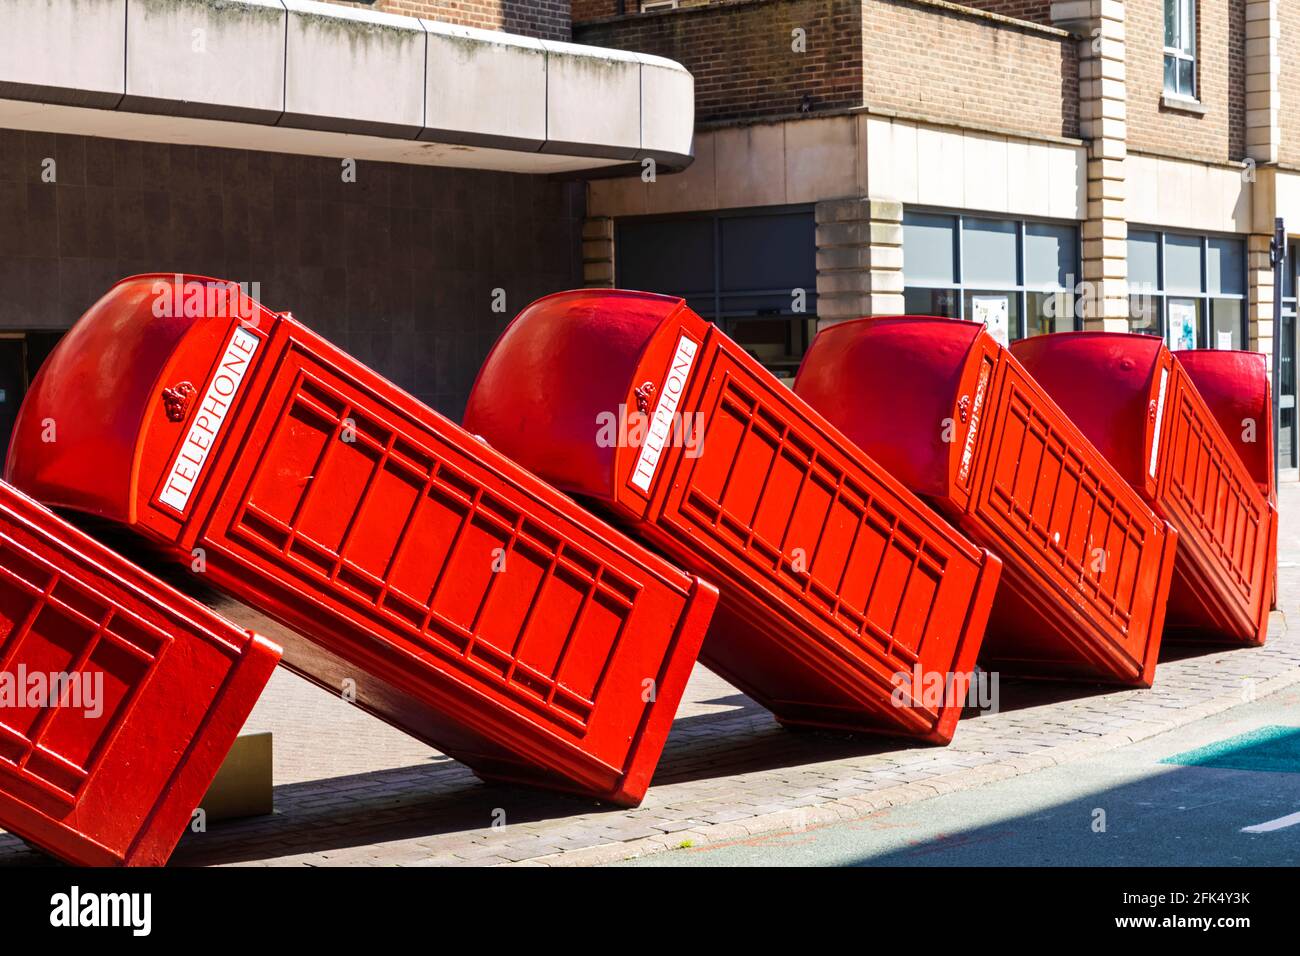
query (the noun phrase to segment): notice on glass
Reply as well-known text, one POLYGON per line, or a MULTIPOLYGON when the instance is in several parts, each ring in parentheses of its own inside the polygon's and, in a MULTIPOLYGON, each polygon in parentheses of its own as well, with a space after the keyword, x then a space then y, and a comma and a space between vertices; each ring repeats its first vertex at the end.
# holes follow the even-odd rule
POLYGON ((972 296, 972 320, 985 324, 990 335, 1003 346, 1009 345, 1009 296, 972 296))
POLYGON ((1221 350, 1233 350, 1232 335, 1231 331, 1217 331, 1217 343, 1216 347, 1221 350))
POLYGON ((1197 347, 1196 338, 1196 311, 1194 303, 1171 301, 1168 306, 1169 330, 1169 340, 1170 348, 1174 350, 1193 349, 1197 347))

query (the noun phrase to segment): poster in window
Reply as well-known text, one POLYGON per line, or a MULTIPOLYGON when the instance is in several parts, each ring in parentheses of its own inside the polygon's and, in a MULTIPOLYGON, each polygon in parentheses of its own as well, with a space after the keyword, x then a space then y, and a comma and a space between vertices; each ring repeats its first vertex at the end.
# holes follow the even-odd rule
POLYGON ((1191 302, 1170 301, 1168 308, 1170 349, 1176 350, 1196 348, 1196 311, 1195 304, 1191 302))
POLYGON ((1009 345, 1009 296, 987 296, 977 295, 972 297, 972 317, 974 321, 985 324, 989 333, 996 341, 1005 346, 1009 345))

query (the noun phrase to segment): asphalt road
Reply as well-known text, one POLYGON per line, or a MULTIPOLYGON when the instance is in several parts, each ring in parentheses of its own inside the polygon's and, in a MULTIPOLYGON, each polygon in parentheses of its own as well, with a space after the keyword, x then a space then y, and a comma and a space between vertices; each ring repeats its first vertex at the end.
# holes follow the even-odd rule
POLYGON ((1108 754, 880 812, 859 820, 723 844, 673 850, 621 864, 635 866, 975 866, 1005 865, 1136 866, 1296 866, 1300 859, 1300 689, 1296 687, 1108 754), (1219 761, 1266 765, 1271 754, 1273 770, 1168 764, 1163 759, 1208 746, 1219 761), (1224 744, 1224 740, 1264 729, 1282 745, 1260 755, 1224 744))

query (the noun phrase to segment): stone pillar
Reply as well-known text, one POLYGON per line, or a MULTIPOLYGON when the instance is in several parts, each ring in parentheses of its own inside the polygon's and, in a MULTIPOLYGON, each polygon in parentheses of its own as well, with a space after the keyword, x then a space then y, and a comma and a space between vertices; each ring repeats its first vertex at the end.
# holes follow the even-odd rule
POLYGON ((1271 369, 1273 341, 1273 311, 1275 294, 1281 294, 1275 288, 1272 268, 1269 261, 1273 226, 1277 205, 1277 169, 1275 165, 1264 164, 1255 169, 1255 178, 1251 186, 1251 218, 1254 230, 1247 238, 1247 341, 1244 347, 1266 353, 1271 369))
POLYGON ((902 207, 901 202, 863 198, 846 198, 819 202, 815 206, 817 287, 819 327, 825 327, 842 320, 873 315, 901 314, 904 310, 903 296, 902 207))
POLYGON ((1270 264, 1270 250, 1271 234, 1250 234, 1248 238, 1248 299, 1247 330, 1248 340, 1245 347, 1251 350, 1264 352, 1271 369, 1273 341, 1273 315, 1275 290, 1273 270, 1270 264))
POLYGON ((1246 0, 1246 149, 1248 157, 1258 163, 1278 163, 1281 134, 1280 129, 1280 93, 1279 80, 1281 69, 1279 49, 1280 29, 1278 14, 1279 0, 1246 0))
POLYGON ((1125 37, 1125 10, 1122 0, 1058 0, 1051 5, 1052 22, 1079 35, 1079 99, 1080 135, 1087 143, 1087 211, 1082 227, 1083 326, 1088 329, 1127 332, 1129 311, 1127 279, 1127 227, 1125 206, 1126 116, 1125 37))
POLYGON ((615 284, 615 275, 614 220, 609 217, 591 217, 584 219, 582 231, 582 266, 584 286, 594 288, 613 288, 615 284))
POLYGON ((1248 159, 1256 164, 1252 189, 1252 219, 1254 231, 1248 238, 1248 348, 1265 353, 1271 370, 1274 332, 1273 312, 1275 295, 1282 294, 1275 287, 1269 252, 1274 218, 1277 214, 1276 171, 1281 141, 1280 108, 1279 0, 1246 0, 1246 151, 1248 159))

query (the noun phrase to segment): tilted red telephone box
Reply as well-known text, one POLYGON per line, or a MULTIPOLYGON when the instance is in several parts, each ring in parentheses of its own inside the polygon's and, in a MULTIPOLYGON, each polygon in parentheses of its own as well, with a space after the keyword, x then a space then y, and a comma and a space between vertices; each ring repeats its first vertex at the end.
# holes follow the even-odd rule
POLYGON ((279 646, 239 629, 104 546, 10 486, 0 482, 0 827, 77 866, 162 865, 176 846, 279 659, 279 646))
POLYGON ((718 582, 722 597, 700 659, 788 723, 949 740, 964 702, 940 687, 964 686, 973 667, 999 570, 999 561, 966 541, 732 341, 676 298, 626 291, 582 290, 548 296, 527 307, 504 332, 489 355, 469 398, 465 426, 565 490, 606 508, 619 522, 685 566, 718 582))
POLYGON ((480 776, 545 785, 630 804, 644 796, 716 601, 716 589, 670 565, 286 315, 268 311, 231 283, 192 277, 140 276, 118 282, 73 328, 50 356, 22 406, 8 463, 10 479, 47 503, 128 525, 188 566, 199 557, 209 583, 278 620, 303 638, 287 640, 285 664, 329 690, 350 692, 359 706, 470 765, 480 776), (58 442, 41 442, 43 421, 56 422, 58 442))
POLYGON ((980 323, 928 317, 867 318, 834 325, 818 334, 800 366, 794 390, 977 543, 1001 557, 1004 569, 980 659, 986 667, 1013 674, 1094 680, 1149 687, 1154 674, 1178 535, 1150 509, 1045 392, 980 323))
POLYGON ((1081 332, 1044 335, 1016 343, 1011 350, 1154 510, 1179 530, 1179 547, 1166 622, 1170 637, 1252 644, 1265 641, 1274 572, 1268 567, 1272 524, 1270 504, 1184 368, 1158 337, 1121 333, 1081 332))
POLYGON ((1271 608, 1277 608, 1277 543, 1278 525, 1272 394, 1266 357, 1263 353, 1237 350, 1199 349, 1177 351, 1173 353, 1180 362, 1235 449, 1270 506, 1270 528, 1266 563, 1272 574, 1271 608))
POLYGON ((1263 353, 1233 350, 1199 349, 1173 351, 1174 355, 1186 372, 1263 495, 1271 502, 1276 503, 1271 389, 1266 357, 1263 353))

